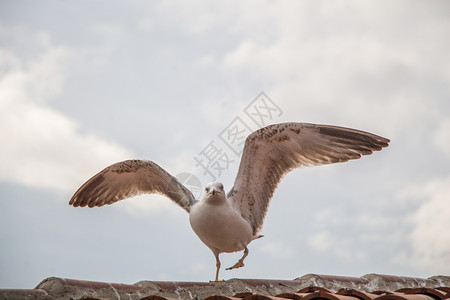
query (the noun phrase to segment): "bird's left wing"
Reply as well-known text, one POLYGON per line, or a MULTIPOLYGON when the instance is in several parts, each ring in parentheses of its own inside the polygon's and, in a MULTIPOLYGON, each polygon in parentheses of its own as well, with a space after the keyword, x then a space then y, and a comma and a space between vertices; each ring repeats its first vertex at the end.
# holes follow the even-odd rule
POLYGON ((152 161, 138 160, 126 160, 109 166, 91 178, 79 188, 70 200, 69 205, 77 206, 87 206, 92 207, 97 206, 101 206, 114 203, 120 200, 144 193, 158 193, 166 196, 175 202, 189 213, 191 207, 196 201, 192 193, 175 178, 152 161))
POLYGON ((238 172, 233 187, 227 195, 231 203, 251 225, 255 236, 262 227, 270 200, 278 184, 284 175, 295 168, 303 166, 320 165, 347 161, 352 159, 356 159, 388 146, 389 140, 373 134, 353 129, 334 126, 309 124, 305 123, 281 123, 267 126, 250 134, 246 140, 238 172))

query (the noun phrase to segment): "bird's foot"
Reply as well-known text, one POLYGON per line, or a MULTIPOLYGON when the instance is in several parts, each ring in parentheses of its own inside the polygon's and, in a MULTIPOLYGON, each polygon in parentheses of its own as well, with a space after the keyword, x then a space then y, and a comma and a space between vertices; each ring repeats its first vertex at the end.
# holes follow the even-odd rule
POLYGON ((210 280, 209 283, 216 283, 225 282, 225 280, 212 280, 214 281, 210 280))
POLYGON ((226 269, 226 270, 230 270, 242 267, 244 266, 244 264, 240 259, 236 264, 231 267, 227 268, 226 269))

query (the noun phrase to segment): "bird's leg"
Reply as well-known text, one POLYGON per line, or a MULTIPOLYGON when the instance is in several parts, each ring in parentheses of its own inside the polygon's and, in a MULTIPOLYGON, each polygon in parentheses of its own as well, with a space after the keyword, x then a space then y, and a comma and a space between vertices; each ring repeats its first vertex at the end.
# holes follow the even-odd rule
POLYGON ((218 282, 218 277, 219 271, 221 264, 219 258, 219 254, 215 254, 216 262, 216 269, 215 282, 218 282))
POLYGON ((231 267, 230 267, 225 270, 229 270, 242 267, 244 266, 244 263, 243 262, 246 257, 247 256, 249 252, 247 247, 244 247, 244 253, 243 255, 236 264, 231 267))

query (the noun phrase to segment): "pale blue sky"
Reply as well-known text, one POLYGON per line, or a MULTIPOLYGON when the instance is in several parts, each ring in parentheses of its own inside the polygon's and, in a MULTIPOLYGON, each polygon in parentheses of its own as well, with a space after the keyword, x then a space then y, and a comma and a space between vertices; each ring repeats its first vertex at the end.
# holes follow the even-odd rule
MULTIPOLYGON (((339 165, 300 169, 288 174, 275 193, 262 233, 266 237, 253 242, 244 268, 221 272, 221 278, 268 278, 291 279, 310 273, 356 276, 372 273, 425 277, 450 273, 450 201, 450 9, 448 1, 216 1, 84 1, 0 1, 0 288, 32 288, 42 279, 52 276, 90 280, 132 283, 142 280, 168 280, 205 281, 214 278, 215 258, 190 229, 187 214, 169 201, 155 196, 147 196, 96 209, 73 208, 67 205, 71 196, 83 182, 110 163, 129 158, 151 159, 173 174, 193 172, 204 186, 211 178, 196 165, 195 158, 212 142, 233 160, 218 178, 230 190, 240 160, 220 139, 221 133, 238 117, 253 130, 257 128, 244 110, 263 90, 282 111, 269 122, 295 121, 340 125, 369 131, 392 139, 390 147, 363 159, 339 165)), ((242 254, 223 254, 222 266, 232 265, 242 254)))

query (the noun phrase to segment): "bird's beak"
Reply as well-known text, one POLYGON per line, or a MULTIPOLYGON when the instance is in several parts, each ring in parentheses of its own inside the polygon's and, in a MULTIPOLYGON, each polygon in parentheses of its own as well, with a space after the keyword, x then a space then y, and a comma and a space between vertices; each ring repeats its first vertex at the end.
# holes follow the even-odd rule
POLYGON ((211 195, 213 196, 219 193, 221 191, 213 187, 210 192, 211 195))

